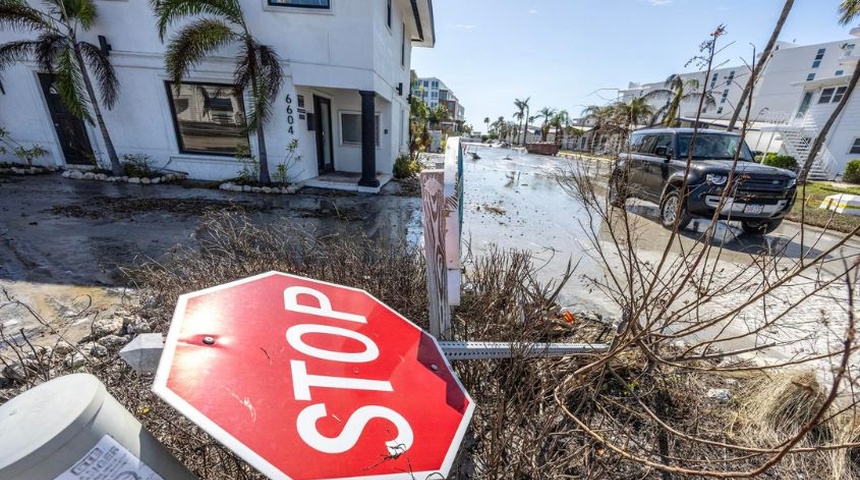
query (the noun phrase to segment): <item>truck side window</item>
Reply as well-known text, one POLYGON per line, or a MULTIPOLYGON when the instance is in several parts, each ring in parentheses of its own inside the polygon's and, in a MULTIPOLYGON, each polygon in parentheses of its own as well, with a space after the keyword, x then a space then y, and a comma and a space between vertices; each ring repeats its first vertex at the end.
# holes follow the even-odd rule
POLYGON ((642 147, 639 152, 647 154, 653 154, 658 136, 656 135, 646 135, 642 143, 642 147))

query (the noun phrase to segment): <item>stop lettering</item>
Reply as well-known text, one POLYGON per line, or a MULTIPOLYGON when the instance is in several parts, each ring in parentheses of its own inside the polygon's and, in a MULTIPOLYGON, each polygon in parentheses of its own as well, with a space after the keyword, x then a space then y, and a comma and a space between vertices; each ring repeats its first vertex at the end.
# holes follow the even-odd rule
POLYGON ((452 371, 433 338, 364 291, 275 272, 265 274, 182 296, 178 304, 154 385, 156 393, 270 478, 297 479, 374 478, 422 478, 436 472, 446 476, 475 406, 452 371))

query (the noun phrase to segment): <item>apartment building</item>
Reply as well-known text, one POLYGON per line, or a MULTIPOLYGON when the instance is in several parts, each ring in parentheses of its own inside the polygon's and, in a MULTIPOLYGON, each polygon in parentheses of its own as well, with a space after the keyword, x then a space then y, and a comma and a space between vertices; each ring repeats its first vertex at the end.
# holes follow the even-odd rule
POLYGON ((431 109, 435 108, 440 104, 445 106, 448 110, 450 122, 443 122, 443 125, 456 126, 458 122, 465 122, 465 109, 452 90, 448 87, 439 79, 435 77, 423 77, 418 79, 412 86, 412 95, 421 100, 431 109))
MULTIPOLYGON (((258 42, 272 46, 281 59, 285 78, 264 131, 271 172, 287 159, 287 148, 294 139, 299 144, 287 172, 291 181, 313 181, 331 173, 354 174, 356 190, 376 191, 391 175, 394 158, 408 146, 410 64, 412 47, 434 47, 435 35, 432 0, 241 0, 246 19, 258 42), (372 136, 361 135, 366 127, 375 130, 372 136)), ((187 173, 192 179, 217 180, 235 177, 243 165, 235 157, 237 148, 249 149, 256 156, 256 135, 246 130, 245 117, 249 96, 235 94, 232 83, 236 45, 226 47, 197 66, 178 87, 171 84, 164 69, 164 45, 159 41, 154 16, 146 0, 96 0, 98 19, 90 30, 79 35, 84 40, 110 48, 109 54, 122 86, 115 108, 103 113, 118 154, 147 155, 155 167, 187 173)), ((2 71, 0 99, 0 124, 18 143, 43 145, 50 153, 44 162, 61 167, 84 168, 107 156, 98 129, 68 114, 59 98, 50 72, 41 71, 33 61, 2 71)), ((33 38, 31 33, 0 31, 0 43, 33 38)))

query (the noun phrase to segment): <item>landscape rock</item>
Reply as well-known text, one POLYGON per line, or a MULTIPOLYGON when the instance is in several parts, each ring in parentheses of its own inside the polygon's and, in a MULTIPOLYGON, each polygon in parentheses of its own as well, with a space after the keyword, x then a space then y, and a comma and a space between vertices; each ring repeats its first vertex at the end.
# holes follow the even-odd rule
POLYGON ((84 366, 87 362, 86 358, 81 354, 77 352, 72 352, 65 357, 63 361, 64 366, 69 369, 76 369, 84 366))
POLYGON ((21 363, 17 362, 11 362, 0 371, 0 374, 4 377, 10 380, 24 380, 28 377, 29 373, 27 369, 21 363))
POLYGON ((54 353, 61 355, 67 355, 75 350, 74 346, 64 341, 60 341, 55 345, 54 349, 54 353))
POLYGON ((84 179, 89 180, 95 179, 95 174, 91 172, 85 172, 83 176, 84 179))
POLYGON ((96 175, 96 179, 102 181, 104 181, 108 179, 108 176, 105 174, 101 173, 96 175))
POLYGON ((107 335, 97 340, 98 344, 108 348, 117 348, 122 346, 126 344, 129 340, 129 338, 121 336, 115 335, 107 335))
POLYGON ((725 389, 709 389, 706 395, 709 398, 714 399, 720 402, 727 402, 732 399, 732 395, 729 390, 725 389))
POLYGON ((109 353, 107 347, 99 344, 93 344, 90 349, 90 353, 93 357, 102 358, 107 357, 109 353))
POLYGON ((132 177, 128 179, 128 183, 133 184, 139 184, 141 183, 141 179, 138 177, 132 177))
POLYGON ((84 175, 81 171, 75 170, 73 171, 71 171, 69 178, 74 179, 82 179, 84 175))
POLYGON ((262 190, 262 192, 268 194, 272 193, 272 188, 268 187, 263 187, 262 190))
POLYGON ((92 327, 93 337, 99 338, 113 334, 117 334, 122 330, 124 323, 122 318, 116 317, 100 319, 93 322, 92 327))
POLYGON ((133 334, 149 333, 152 332, 152 328, 149 322, 143 319, 135 319, 128 323, 127 329, 128 333, 133 334))
POLYGON ((151 184, 151 179, 146 177, 144 177, 140 180, 142 184, 151 184))
POLYGON ((153 178, 151 181, 152 184, 157 184, 161 183, 162 180, 161 177, 155 177, 157 178, 153 178))
POLYGON ((246 185, 242 187, 242 191, 245 192, 250 192, 252 191, 252 187, 248 185, 246 185))
POLYGON ((70 178, 72 172, 68 170, 66 171, 64 171, 61 176, 64 178, 70 178))

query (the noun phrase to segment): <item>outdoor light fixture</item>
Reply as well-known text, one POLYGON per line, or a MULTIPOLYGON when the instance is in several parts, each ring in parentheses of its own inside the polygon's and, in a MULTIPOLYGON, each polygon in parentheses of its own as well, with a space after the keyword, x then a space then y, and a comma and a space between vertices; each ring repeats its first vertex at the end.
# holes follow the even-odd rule
POLYGON ((101 51, 105 56, 109 56, 112 49, 111 45, 107 43, 106 37, 102 35, 98 35, 98 39, 101 51))
POLYGON ((403 83, 401 82, 399 83, 398 84, 397 91, 399 96, 403 96, 403 83))

